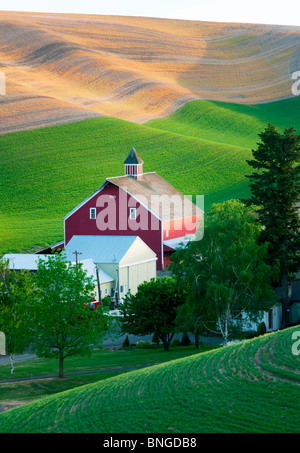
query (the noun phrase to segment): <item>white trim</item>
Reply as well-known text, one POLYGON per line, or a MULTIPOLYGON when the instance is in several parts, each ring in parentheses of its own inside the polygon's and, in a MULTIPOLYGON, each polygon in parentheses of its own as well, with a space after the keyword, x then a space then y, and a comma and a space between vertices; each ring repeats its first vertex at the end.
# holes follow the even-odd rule
POLYGON ((63 219, 64 223, 64 249, 66 246, 66 227, 65 223, 66 223, 65 219, 63 219))
POLYGON ((97 214, 96 211, 96 207, 91 207, 90 210, 90 220, 96 220, 97 215, 95 214, 97 214), (93 216, 92 214, 93 212, 93 216))
POLYGON ((163 224, 162 222, 161 229, 161 249, 162 269, 164 269, 164 255, 163 240, 163 224))
MULTIPOLYGON (((65 216, 64 215, 63 220, 66 220, 84 205, 95 196, 100 193, 107 184, 110 183, 121 189, 127 193, 136 200, 152 214, 160 220, 162 221, 162 218, 159 216, 154 212, 146 205, 130 192, 117 184, 116 183, 112 181, 112 179, 117 178, 121 178, 128 177, 128 175, 124 175, 120 176, 107 178, 105 180, 97 190, 92 194, 85 199, 79 204, 71 211, 65 216)), ((145 174, 156 173, 154 172, 150 172, 146 173, 142 173, 145 174)))
POLYGON ((137 201, 152 214, 162 222, 162 218, 159 216, 146 205, 130 192, 126 189, 113 182, 109 180, 107 181, 113 184, 117 187, 122 190, 126 193, 128 194, 137 201))
POLYGON ((134 207, 130 207, 129 210, 129 219, 132 220, 136 220, 136 208, 134 207))
POLYGON ((63 220, 66 220, 78 210, 102 190, 102 186, 100 186, 100 188, 91 195, 84 200, 65 216, 64 215, 63 220))

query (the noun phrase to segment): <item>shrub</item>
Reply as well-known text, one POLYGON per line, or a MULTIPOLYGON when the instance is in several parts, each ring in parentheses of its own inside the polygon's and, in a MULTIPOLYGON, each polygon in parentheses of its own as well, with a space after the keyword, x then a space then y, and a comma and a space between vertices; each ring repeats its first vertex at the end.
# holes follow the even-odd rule
POLYGON ((257 330, 257 336, 260 336, 265 334, 266 332, 266 326, 265 322, 262 322, 258 325, 257 330))
POLYGON ((191 341, 187 333, 188 332, 184 332, 183 337, 182 335, 181 345, 183 346, 187 346, 191 345, 191 341))
POLYGON ((152 347, 152 345, 147 341, 146 341, 140 340, 142 341, 137 341, 136 343, 136 347, 142 349, 151 349, 152 347))
POLYGON ((160 340, 159 336, 157 332, 155 332, 152 339, 152 343, 156 343, 154 344, 159 345, 160 340))
POLYGON ((127 335, 123 343, 123 348, 126 348, 130 346, 128 335, 127 335))

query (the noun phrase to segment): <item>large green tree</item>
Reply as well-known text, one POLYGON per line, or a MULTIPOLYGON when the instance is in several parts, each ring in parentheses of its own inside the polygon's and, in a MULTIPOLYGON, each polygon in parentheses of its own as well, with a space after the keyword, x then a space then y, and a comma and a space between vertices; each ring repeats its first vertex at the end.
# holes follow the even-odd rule
POLYGON ((274 279, 274 285, 281 285, 283 289, 283 297, 282 304, 283 308, 282 327, 288 326, 288 307, 289 303, 288 294, 288 283, 289 277, 300 269, 300 226, 296 203, 299 199, 299 184, 297 172, 297 164, 300 158, 300 136, 296 134, 295 128, 286 129, 283 133, 279 133, 273 124, 269 124, 259 136, 261 140, 256 150, 252 150, 253 159, 247 161, 254 171, 247 176, 250 180, 251 198, 245 201, 248 205, 253 204, 258 205, 257 219, 261 227, 259 242, 268 244, 267 261, 270 265, 278 265, 280 270, 278 278, 274 279))
POLYGON ((161 277, 149 282, 145 282, 139 285, 137 293, 133 295, 129 294, 125 299, 120 308, 120 320, 122 332, 138 335, 156 334, 162 342, 166 351, 167 351, 176 331, 176 326, 175 322, 177 311, 177 307, 184 302, 184 297, 182 289, 173 278, 161 277))
POLYGON ((187 314, 200 331, 201 324, 211 331, 219 330, 223 338, 223 343, 227 344, 230 334, 245 324, 245 318, 254 321, 259 319, 262 311, 270 308, 274 302, 274 292, 269 283, 272 268, 264 262, 266 246, 257 244, 260 228, 255 219, 254 213, 243 204, 234 199, 224 203, 213 205, 205 216, 204 237, 200 240, 191 242, 184 248, 174 253, 172 269, 176 278, 185 284, 188 291, 185 305, 187 314))
POLYGON ((5 346, 6 354, 10 356, 11 366, 11 373, 15 372, 14 361, 14 355, 24 353, 30 342, 30 329, 27 316, 27 311, 33 301, 34 293, 33 275, 24 270, 18 272, 11 268, 8 260, 0 260, 0 330, 5 334, 5 346))
POLYGON ((103 306, 94 312, 89 309, 94 287, 91 277, 87 277, 86 272, 80 267, 67 262, 63 254, 57 254, 45 260, 39 260, 36 279, 37 296, 30 311, 34 339, 33 349, 39 357, 53 357, 59 359, 59 375, 61 379, 64 375, 63 367, 65 358, 75 355, 89 355, 94 347, 100 345, 110 322, 107 309, 103 306))

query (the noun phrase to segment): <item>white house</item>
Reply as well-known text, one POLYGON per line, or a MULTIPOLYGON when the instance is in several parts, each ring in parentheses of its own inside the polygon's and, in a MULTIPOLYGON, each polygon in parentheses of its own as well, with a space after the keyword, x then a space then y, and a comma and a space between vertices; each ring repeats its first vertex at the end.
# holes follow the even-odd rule
POLYGON ((145 281, 149 281, 156 278, 156 267, 157 255, 137 236, 84 236, 73 236, 66 246, 65 251, 68 260, 74 259, 74 254, 77 254, 79 262, 82 260, 90 259, 114 280, 114 284, 113 291, 110 295, 121 301, 126 294, 130 291, 135 294, 139 285, 145 281))

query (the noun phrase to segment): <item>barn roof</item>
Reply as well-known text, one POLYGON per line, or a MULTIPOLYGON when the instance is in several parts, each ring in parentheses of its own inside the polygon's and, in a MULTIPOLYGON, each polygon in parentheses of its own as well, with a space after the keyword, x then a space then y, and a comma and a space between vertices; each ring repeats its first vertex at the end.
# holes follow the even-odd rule
POLYGON ((144 163, 140 156, 139 155, 136 151, 134 147, 133 147, 129 153, 125 161, 124 160, 124 164, 142 164, 144 163))
POLYGON ((202 210, 155 172, 143 173, 143 180, 138 180, 129 176, 108 177, 97 190, 78 205, 63 218, 65 220, 85 204, 93 197, 99 194, 104 187, 110 183, 119 187, 127 192, 145 206, 160 219, 164 221, 195 215, 203 214, 202 210))
POLYGON ((185 217, 193 215, 199 215, 204 212, 164 179, 155 172, 143 173, 143 177, 140 181, 130 176, 108 177, 100 189, 108 182, 116 185, 126 191, 149 209, 161 219, 167 221, 173 219, 185 217))

